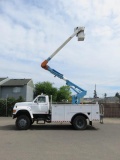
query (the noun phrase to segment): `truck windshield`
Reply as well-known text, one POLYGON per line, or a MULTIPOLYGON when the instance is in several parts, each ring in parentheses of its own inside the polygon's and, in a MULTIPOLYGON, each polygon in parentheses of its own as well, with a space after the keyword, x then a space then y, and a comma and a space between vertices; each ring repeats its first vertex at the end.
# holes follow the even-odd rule
POLYGON ((45 103, 46 101, 45 97, 38 97, 38 103, 45 103))

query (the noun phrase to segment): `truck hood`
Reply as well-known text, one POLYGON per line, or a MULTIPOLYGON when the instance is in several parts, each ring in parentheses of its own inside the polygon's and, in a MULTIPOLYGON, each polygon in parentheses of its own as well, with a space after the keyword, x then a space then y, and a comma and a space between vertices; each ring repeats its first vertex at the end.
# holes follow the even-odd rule
POLYGON ((32 106, 33 102, 18 102, 20 103, 16 103, 13 108, 14 112, 15 115, 19 110, 26 110, 30 112, 31 110, 31 104, 32 106))
POLYGON ((18 102, 20 103, 16 103, 15 106, 29 106, 34 103, 32 102, 18 102))

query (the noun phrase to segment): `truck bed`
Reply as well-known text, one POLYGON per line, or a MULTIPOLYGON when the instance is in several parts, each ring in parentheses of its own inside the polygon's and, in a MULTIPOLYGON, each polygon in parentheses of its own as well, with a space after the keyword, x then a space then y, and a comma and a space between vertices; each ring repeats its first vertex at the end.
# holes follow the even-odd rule
POLYGON ((99 104, 52 104, 51 110, 52 112, 52 122, 70 122, 72 118, 75 114, 81 113, 86 115, 90 121, 95 120, 100 120, 99 113, 99 104))

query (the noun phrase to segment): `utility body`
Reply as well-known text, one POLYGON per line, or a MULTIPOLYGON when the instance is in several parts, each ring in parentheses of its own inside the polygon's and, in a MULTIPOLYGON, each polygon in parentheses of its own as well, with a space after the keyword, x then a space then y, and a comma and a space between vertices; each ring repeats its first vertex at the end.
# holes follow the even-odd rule
POLYGON ((70 122, 73 126, 76 129, 81 130, 86 129, 87 125, 87 123, 90 125, 92 125, 92 121, 95 120, 100 120, 99 111, 99 105, 97 104, 51 104, 51 102, 49 102, 49 97, 46 95, 39 95, 31 102, 26 102, 16 103, 13 109, 13 118, 17 118, 16 121, 16 127, 21 130, 24 130, 29 128, 34 121, 39 122, 39 121, 43 121, 45 123, 60 122, 70 122))
POLYGON ((83 89, 66 78, 59 72, 49 66, 48 67, 48 62, 69 42, 74 36, 78 36, 78 41, 83 41, 84 39, 84 27, 76 27, 73 34, 69 37, 67 39, 58 49, 53 52, 51 56, 50 56, 45 60, 41 63, 41 67, 46 70, 47 70, 54 75, 54 76, 64 80, 69 87, 74 91, 75 91, 76 95, 72 95, 72 104, 53 104, 49 102, 49 97, 46 95, 40 95, 35 98, 33 102, 26 102, 16 103, 13 109, 13 118, 17 118, 16 121, 16 127, 19 129, 28 129, 33 122, 35 121, 39 122, 40 121, 49 122, 47 123, 56 122, 70 122, 73 126, 75 129, 82 130, 86 128, 87 126, 87 121, 91 126, 93 120, 100 120, 99 108, 99 104, 80 104, 80 100, 86 95, 87 91, 83 89))

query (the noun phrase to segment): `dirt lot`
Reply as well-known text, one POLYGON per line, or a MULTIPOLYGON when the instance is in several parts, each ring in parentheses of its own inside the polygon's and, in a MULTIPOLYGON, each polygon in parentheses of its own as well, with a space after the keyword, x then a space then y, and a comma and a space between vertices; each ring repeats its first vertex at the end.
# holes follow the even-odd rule
POLYGON ((99 122, 94 122, 92 127, 88 126, 86 131, 77 131, 72 128, 70 124, 58 124, 60 125, 55 124, 53 125, 49 124, 43 125, 44 124, 39 125, 35 124, 29 130, 25 131, 20 131, 16 130, 14 123, 16 121, 9 117, 10 118, 0 118, 0 159, 3 160, 120 160, 120 119, 104 119, 104 124, 100 124, 99 122))

